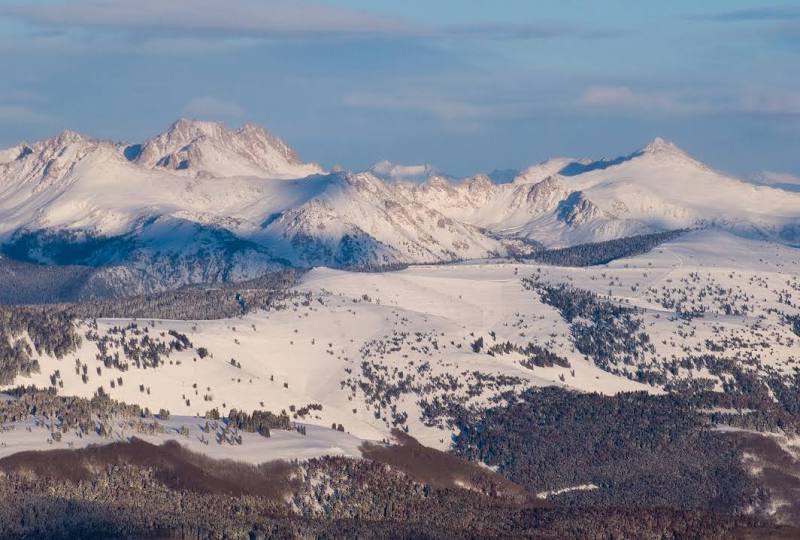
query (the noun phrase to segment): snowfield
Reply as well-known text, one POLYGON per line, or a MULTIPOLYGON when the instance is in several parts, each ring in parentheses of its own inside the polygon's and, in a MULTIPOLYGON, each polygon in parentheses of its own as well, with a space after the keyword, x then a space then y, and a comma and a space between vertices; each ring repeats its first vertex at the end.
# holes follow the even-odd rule
MULTIPOLYGON (((40 357, 41 372, 18 378, 11 385, 57 386, 60 394, 90 397, 101 388, 115 399, 184 417, 174 422, 196 425, 207 411, 216 408, 223 417, 232 409, 285 411, 297 422, 309 426, 307 436, 275 431, 271 440, 249 435, 239 450, 202 445, 194 434, 184 441, 200 451, 250 460, 272 457, 304 457, 326 453, 356 455, 359 441, 388 439, 393 428, 405 429, 425 445, 447 449, 454 428, 431 412, 450 405, 485 406, 504 401, 503 392, 518 392, 533 386, 558 385, 580 391, 610 394, 631 391, 663 392, 664 382, 637 377, 638 370, 660 374, 666 380, 706 378, 719 387, 725 381, 699 365, 677 365, 675 359, 707 355, 730 359, 758 374, 793 374, 800 359, 800 340, 783 317, 800 314, 800 250, 771 242, 748 240, 716 230, 691 232, 642 255, 590 268, 570 268, 504 261, 411 267, 397 272, 363 273, 320 268, 309 271, 296 288, 304 294, 285 310, 255 312, 239 318, 204 321, 101 319, 81 323, 81 335, 91 330, 104 337, 132 324, 156 339, 170 339, 169 331, 187 335, 193 347, 164 356, 157 367, 120 370, 103 366, 96 340, 85 339, 77 352, 62 359, 40 357), (649 338, 635 363, 620 362, 602 368, 593 356, 577 349, 574 325, 544 301, 536 287, 562 284, 594 293, 606 305, 638 308, 634 315, 649 338), (566 360, 567 367, 531 365, 522 349, 532 343, 566 360), (345 434, 330 429, 341 424, 345 434)), ((36 446, 22 426, 16 426, 15 449, 36 446)), ((113 342, 108 353, 126 355, 113 342)), ((48 433, 40 432, 42 445, 48 433)))
POLYGON ((48 426, 31 422, 21 422, 5 426, 0 433, 0 459, 20 452, 64 448, 76 449, 119 441, 128 441, 132 436, 154 444, 161 444, 169 440, 175 440, 191 451, 217 459, 226 459, 255 464, 278 460, 303 460, 327 455, 334 456, 361 457, 360 447, 363 441, 350 435, 329 429, 311 425, 307 426, 305 436, 296 431, 273 430, 269 439, 253 433, 240 433, 242 440, 241 444, 217 443, 213 431, 209 434, 204 431, 206 420, 193 417, 172 417, 167 420, 157 420, 165 432, 153 434, 143 433, 124 422, 118 422, 116 430, 107 438, 94 433, 78 435, 75 431, 68 431, 59 442, 51 438, 48 426), (180 431, 182 427, 187 429, 184 435, 180 431))

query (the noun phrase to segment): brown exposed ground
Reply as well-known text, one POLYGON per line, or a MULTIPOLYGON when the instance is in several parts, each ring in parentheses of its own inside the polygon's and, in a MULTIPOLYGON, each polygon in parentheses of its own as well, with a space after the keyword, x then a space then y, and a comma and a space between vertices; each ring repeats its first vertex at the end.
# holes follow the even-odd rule
POLYGON ((282 498, 292 490, 293 483, 290 477, 297 467, 278 460, 257 466, 225 460, 215 460, 188 450, 175 441, 168 441, 158 446, 133 437, 129 442, 120 442, 71 450, 64 449, 22 452, 0 459, 0 472, 30 474, 55 480, 77 482, 91 479, 98 467, 126 464, 152 468, 157 478, 170 488, 208 494, 238 495, 256 495, 275 499, 282 498))
MULTIPOLYGON (((10 530, 0 533, 25 537, 170 537, 174 538, 281 537, 448 538, 452 537, 619 538, 708 538, 777 539, 800 538, 800 530, 786 525, 774 526, 755 517, 667 509, 567 508, 540 501, 515 484, 485 468, 452 455, 423 446, 405 433, 395 433, 396 445, 365 444, 361 449, 366 459, 324 458, 301 466, 280 461, 258 466, 211 459, 186 450, 174 441, 157 446, 138 439, 81 449, 21 452, 0 460, 0 487, 8 504, 0 509, 0 524, 4 510, 10 530), (288 497, 300 506, 301 515, 293 514, 285 503, 288 497), (389 475, 386 466, 399 473, 389 475)), ((796 461, 775 442, 760 436, 742 436, 741 445, 758 458, 772 494, 781 499, 797 494, 796 461)))
POLYGON ((370 443, 364 443, 361 448, 362 455, 367 459, 383 463, 404 472, 417 481, 441 488, 461 488, 479 492, 487 495, 505 497, 521 502, 534 503, 539 506, 546 506, 543 502, 527 493, 523 488, 488 469, 453 455, 421 445, 416 439, 401 431, 393 430, 397 444, 389 446, 370 443))
MULTIPOLYGON (((289 478, 298 470, 296 466, 280 460, 256 466, 238 462, 214 459, 189 451, 175 441, 168 441, 158 446, 133 437, 129 442, 116 442, 104 445, 93 445, 80 449, 62 449, 20 452, 0 460, 0 471, 74 482, 91 480, 98 467, 126 464, 152 468, 159 480, 169 487, 201 493, 235 495, 257 495, 277 498, 283 496, 297 486, 289 478)), ((402 432, 395 432, 396 444, 388 446, 366 443, 361 448, 364 457, 402 471, 417 481, 440 488, 467 489, 491 496, 546 505, 534 497, 529 497, 526 491, 518 485, 487 469, 458 457, 422 445, 412 437, 402 432)))
POLYGON ((773 438, 755 433, 736 433, 735 435, 738 444, 746 458, 745 466, 751 469, 751 473, 758 479, 759 483, 768 493, 767 497, 776 507, 775 513, 771 517, 775 522, 800 528, 800 459, 785 449, 773 438))

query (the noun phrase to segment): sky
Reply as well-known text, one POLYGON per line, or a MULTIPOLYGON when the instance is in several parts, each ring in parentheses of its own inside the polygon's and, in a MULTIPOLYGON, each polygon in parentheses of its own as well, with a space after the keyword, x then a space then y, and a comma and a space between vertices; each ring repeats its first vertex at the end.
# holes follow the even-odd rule
POLYGON ((658 135, 672 141, 710 165, 741 177, 800 183, 800 1, 674 0, 667 2, 617 0, 137 0, 0 0, 0 148, 51 136, 67 128, 100 138, 136 142, 160 132, 179 117, 222 121, 233 127, 246 122, 258 123, 293 146, 305 160, 359 170, 384 159, 403 164, 428 163, 455 176, 526 166, 554 156, 602 158, 630 153, 658 135))

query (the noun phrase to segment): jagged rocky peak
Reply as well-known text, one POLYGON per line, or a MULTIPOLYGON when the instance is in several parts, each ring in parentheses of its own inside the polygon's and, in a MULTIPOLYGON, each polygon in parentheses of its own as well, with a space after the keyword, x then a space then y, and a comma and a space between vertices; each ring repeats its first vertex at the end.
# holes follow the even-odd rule
POLYGON ((0 164, 9 164, 23 160, 31 156, 35 158, 48 160, 60 157, 65 159, 85 156, 86 150, 101 142, 82 135, 76 131, 66 129, 57 135, 30 144, 24 143, 0 151, 0 164))
POLYGON ((55 137, 51 139, 56 143, 61 145, 77 143, 89 142, 91 139, 75 131, 68 129, 64 129, 60 134, 55 137))
POLYGON ((564 186, 559 175, 553 174, 532 185, 531 189, 541 193, 549 193, 559 191, 564 189, 564 186))
POLYGON ((162 161, 165 156, 182 150, 186 150, 186 146, 203 139, 224 140, 230 133, 222 123, 186 119, 181 118, 176 121, 165 131, 151 138, 144 143, 136 160, 140 164, 153 166, 162 161))
POLYGON ((390 189, 390 187, 369 171, 355 173, 349 172, 336 174, 336 177, 342 184, 353 188, 358 192, 363 194, 367 193, 372 194, 382 193, 390 189))
POLYGON ((424 193, 428 193, 436 191, 440 192, 455 193, 455 188, 447 178, 439 175, 432 175, 419 185, 418 190, 424 193))
POLYGON ((528 203, 538 205, 536 206, 546 208, 555 204, 559 201, 567 196, 568 192, 560 180, 560 177, 556 175, 551 175, 536 183, 523 186, 522 189, 527 189, 525 196, 528 203))
POLYGON ((21 185, 32 181, 41 189, 63 179, 79 162, 99 151, 105 150, 112 157, 116 151, 114 144, 110 142, 91 138, 71 130, 65 130, 57 135, 30 144, 24 143, 0 152, 0 181, 8 181, 21 185))
POLYGON ((301 177, 323 171, 317 164, 304 164, 291 147, 262 128, 253 124, 246 124, 236 129, 230 129, 221 123, 186 119, 182 118, 173 123, 168 130, 150 139, 140 146, 126 148, 126 156, 140 165, 184 172, 189 175, 222 177, 241 176, 301 177))
POLYGON ((572 193, 558 205, 558 217, 568 225, 574 227, 585 224, 592 220, 600 218, 603 216, 602 210, 590 200, 586 196, 583 192, 577 191, 572 193))
POLYGON ((481 193, 488 193, 492 191, 494 187, 494 185, 488 175, 480 174, 468 178, 465 180, 465 184, 470 193, 476 194, 481 193))
POLYGON ((49 153, 63 153, 65 149, 70 148, 79 151, 83 149, 94 147, 101 144, 105 144, 109 146, 113 146, 112 142, 98 140, 84 135, 72 130, 66 129, 56 135, 36 142, 32 144, 23 144, 19 146, 22 152, 26 154, 49 153))
POLYGON ((285 158, 288 163, 293 164, 302 164, 302 162, 294 149, 287 145, 284 141, 268 132, 263 127, 250 123, 246 123, 235 131, 239 136, 255 145, 260 145, 265 148, 270 148, 276 151, 285 158))

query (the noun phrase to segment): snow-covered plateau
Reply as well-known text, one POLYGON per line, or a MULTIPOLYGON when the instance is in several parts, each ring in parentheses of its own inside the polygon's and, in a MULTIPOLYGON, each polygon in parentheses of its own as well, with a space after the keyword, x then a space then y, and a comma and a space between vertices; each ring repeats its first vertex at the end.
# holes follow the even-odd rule
POLYGON ((677 381, 702 381, 720 390, 730 376, 707 359, 729 360, 759 377, 794 374, 800 355, 800 339, 789 320, 800 313, 795 299, 800 295, 800 250, 772 242, 749 240, 721 231, 693 231, 662 245, 648 253, 584 269, 505 261, 410 267, 399 271, 370 273, 318 268, 307 272, 293 288, 294 295, 282 309, 251 311, 239 317, 215 320, 95 319, 77 322, 82 344, 73 352, 60 357, 38 354, 38 371, 15 377, 5 388, 23 385, 55 386, 60 394, 90 398, 100 390, 119 401, 199 419, 215 408, 224 416, 230 409, 286 411, 295 422, 324 427, 341 425, 346 433, 363 440, 389 439, 394 427, 406 431, 428 446, 447 449, 455 428, 448 421, 451 407, 485 407, 504 400, 504 393, 549 385, 609 395, 633 390, 659 394, 677 381), (545 300, 551 286, 593 295, 596 309, 623 308, 625 312, 614 314, 614 333, 596 323, 597 339, 613 343, 609 352, 588 348, 577 325, 583 315, 571 319, 551 300, 545 300), (139 362, 138 342, 144 336, 166 345, 177 336, 186 336, 192 347, 169 349, 154 362, 139 362))

